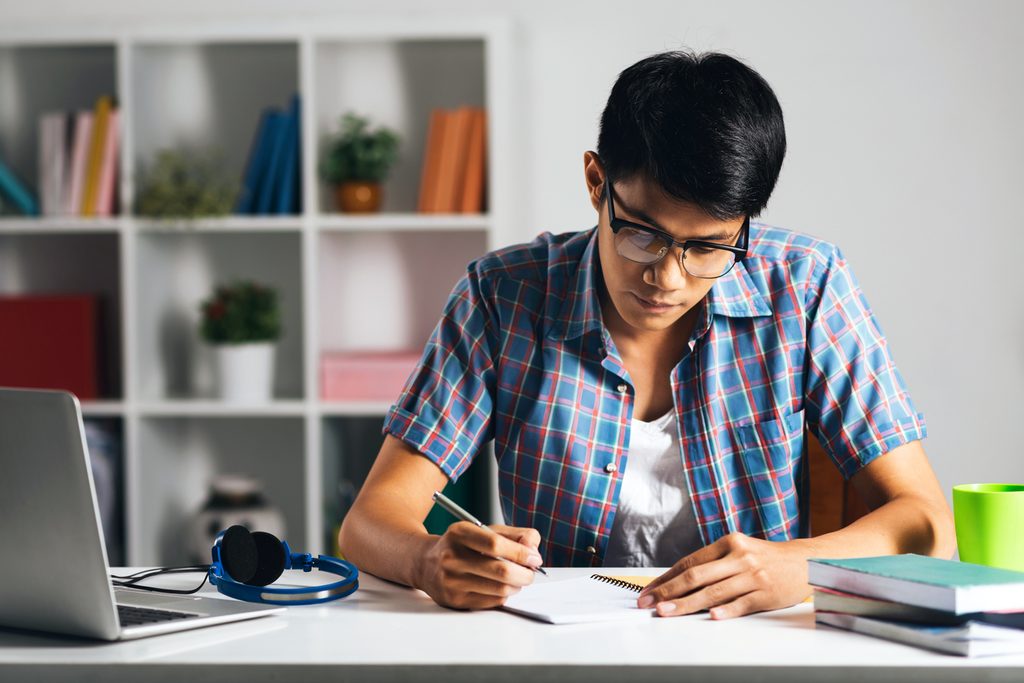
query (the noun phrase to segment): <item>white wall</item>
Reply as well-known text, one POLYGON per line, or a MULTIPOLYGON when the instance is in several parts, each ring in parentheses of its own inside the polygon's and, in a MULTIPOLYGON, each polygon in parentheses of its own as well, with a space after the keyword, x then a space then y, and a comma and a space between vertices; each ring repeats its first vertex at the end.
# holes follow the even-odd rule
POLYGON ((1013 203, 1023 187, 1024 56, 1024 2, 848 1, 839 2, 739 0, 716 2, 634 0, 622 3, 540 0, 485 2, 481 0, 288 1, 128 0, 0 0, 0 22, 111 21, 143 19, 155 22, 325 13, 343 21, 346 12, 419 12, 509 16, 515 23, 516 136, 521 156, 513 163, 523 201, 517 217, 524 241, 543 229, 558 231, 590 227, 596 220, 584 194, 581 154, 596 144, 597 121, 617 72, 650 53, 682 46, 725 51, 746 61, 770 81, 783 105, 790 147, 778 187, 763 220, 838 242, 845 250, 884 328, 919 409, 927 414, 931 435, 926 445, 943 486, 976 481, 1024 481, 1024 404, 1019 386, 1024 378, 1024 292, 1016 262, 1024 247, 1013 203))

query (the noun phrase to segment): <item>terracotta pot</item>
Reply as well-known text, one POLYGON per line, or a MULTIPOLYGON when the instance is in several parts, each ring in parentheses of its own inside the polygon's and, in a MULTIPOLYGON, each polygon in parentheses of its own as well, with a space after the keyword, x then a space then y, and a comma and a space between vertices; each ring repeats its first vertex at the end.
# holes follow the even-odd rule
POLYGON ((345 213, 370 213, 377 212, 380 208, 382 197, 382 187, 380 183, 359 181, 349 181, 340 184, 335 188, 337 206, 345 213))

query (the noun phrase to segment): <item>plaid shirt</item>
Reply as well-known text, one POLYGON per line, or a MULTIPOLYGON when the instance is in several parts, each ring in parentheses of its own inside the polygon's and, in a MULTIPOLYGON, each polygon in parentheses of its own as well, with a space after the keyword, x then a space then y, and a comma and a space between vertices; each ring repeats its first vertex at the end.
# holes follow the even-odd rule
MULTIPOLYGON (((595 230, 558 235, 544 234, 529 244, 498 250, 472 263, 453 292, 415 370, 385 420, 384 430, 423 453, 455 481, 487 442, 494 439, 502 510, 507 524, 538 529, 545 562, 552 566, 599 566, 605 554, 627 461, 634 396, 631 379, 602 320, 596 284, 600 275, 595 230)), ((877 323, 841 252, 834 246, 797 233, 752 223, 748 256, 714 284, 704 302, 685 355, 670 375, 680 444, 680 466, 684 469, 700 534, 706 544, 733 531, 781 542, 808 534, 805 428, 814 433, 845 478, 891 448, 927 436, 923 417, 915 411, 877 323)))

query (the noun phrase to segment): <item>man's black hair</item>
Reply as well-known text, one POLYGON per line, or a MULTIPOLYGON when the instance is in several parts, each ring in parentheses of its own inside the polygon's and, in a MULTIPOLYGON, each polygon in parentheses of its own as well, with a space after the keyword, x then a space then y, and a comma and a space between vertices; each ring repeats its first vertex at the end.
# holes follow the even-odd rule
POLYGON ((728 220, 743 216, 756 216, 765 208, 778 178, 787 147, 781 106, 770 86, 759 74, 735 58, 723 54, 674 51, 649 56, 624 70, 614 84, 601 120, 597 151, 607 174, 613 181, 645 177, 657 183, 671 197, 696 204, 715 219, 728 220))

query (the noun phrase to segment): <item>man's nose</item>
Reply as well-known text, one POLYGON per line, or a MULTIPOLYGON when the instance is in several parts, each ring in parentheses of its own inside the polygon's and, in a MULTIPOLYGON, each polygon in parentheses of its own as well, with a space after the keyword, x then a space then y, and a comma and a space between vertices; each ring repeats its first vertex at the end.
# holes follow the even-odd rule
POLYGON ((660 261, 648 267, 647 271, 652 274, 644 278, 652 280, 647 283, 666 290, 682 289, 686 285, 687 275, 682 265, 681 250, 674 246, 660 261))

